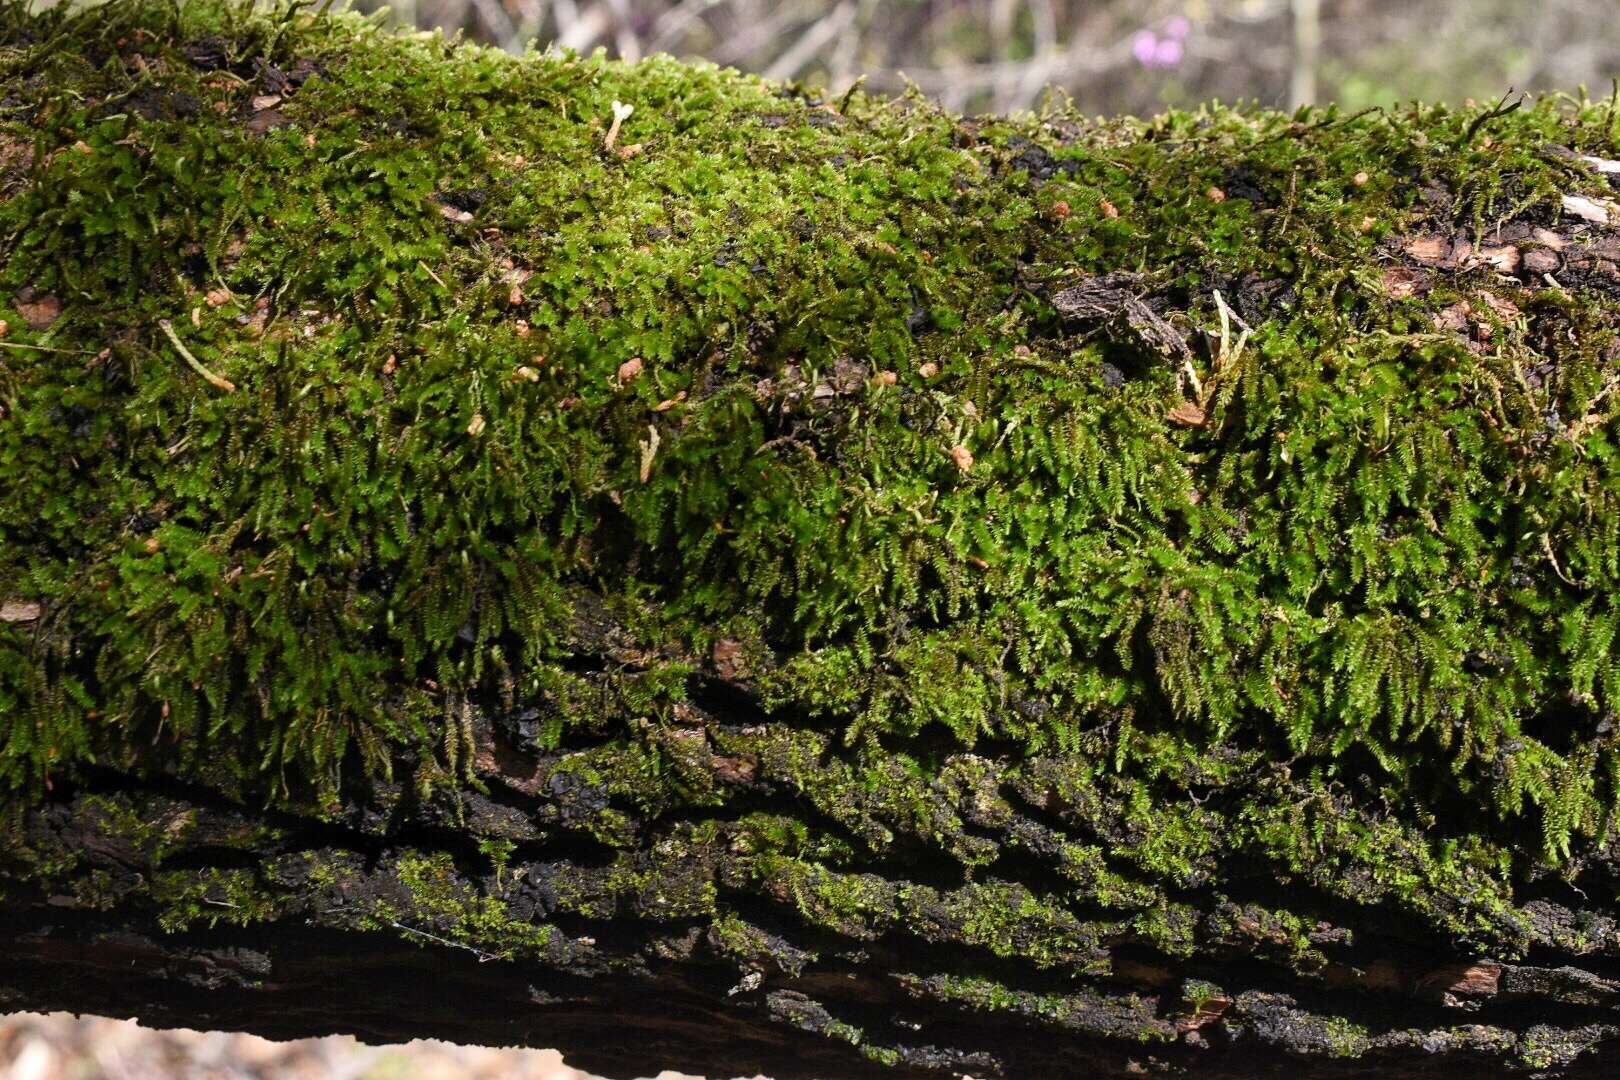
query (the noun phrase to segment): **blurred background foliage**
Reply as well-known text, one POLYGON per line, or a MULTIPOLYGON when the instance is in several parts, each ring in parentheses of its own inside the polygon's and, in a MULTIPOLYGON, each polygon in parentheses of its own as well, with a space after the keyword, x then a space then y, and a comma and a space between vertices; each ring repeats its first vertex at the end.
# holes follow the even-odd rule
POLYGON ((863 73, 869 89, 894 92, 911 80, 958 112, 1002 112, 1035 106, 1047 86, 1062 88, 1086 113, 1147 113, 1208 99, 1283 107, 1331 100, 1351 109, 1417 99, 1457 102, 1498 97, 1509 90, 1588 90, 1605 98, 1620 70, 1620 0, 354 0, 363 11, 387 6, 400 24, 442 28, 515 51, 554 44, 633 59, 654 52, 701 58, 778 78, 794 78, 839 94, 863 73))

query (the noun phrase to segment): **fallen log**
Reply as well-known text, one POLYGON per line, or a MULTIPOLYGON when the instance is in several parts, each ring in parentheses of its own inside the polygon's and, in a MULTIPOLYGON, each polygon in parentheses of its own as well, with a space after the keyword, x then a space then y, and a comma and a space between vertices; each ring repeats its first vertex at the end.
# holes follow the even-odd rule
POLYGON ((550 1046, 611 1077, 664 1069, 777 1076, 1451 1076, 1463 1069, 1608 1076, 1620 1061, 1620 852, 1615 839, 1620 553, 1620 227, 1609 216, 1616 119, 1607 105, 1548 98, 1515 111, 1418 107, 1352 115, 1203 109, 1140 122, 1046 113, 964 121, 920 99, 836 98, 661 58, 630 66, 561 52, 517 58, 342 16, 118 3, 86 12, 0 10, 0 1005, 136 1015, 150 1024, 550 1046))

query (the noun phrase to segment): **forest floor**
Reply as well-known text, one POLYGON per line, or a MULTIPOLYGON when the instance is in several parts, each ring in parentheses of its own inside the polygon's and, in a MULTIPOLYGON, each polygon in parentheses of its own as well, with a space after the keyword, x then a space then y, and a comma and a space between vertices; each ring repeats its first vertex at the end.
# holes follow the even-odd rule
MULTIPOLYGON (((47 1015, 22 1013, 0 1017, 0 1080, 442 1080, 591 1080, 593 1075, 568 1066, 555 1050, 492 1049, 425 1040, 392 1046, 369 1046, 347 1036, 279 1042, 242 1034, 185 1030, 150 1030, 130 1021, 59 1013, 47 1015)), ((656 1080, 693 1080, 681 1074, 664 1072, 656 1080)))

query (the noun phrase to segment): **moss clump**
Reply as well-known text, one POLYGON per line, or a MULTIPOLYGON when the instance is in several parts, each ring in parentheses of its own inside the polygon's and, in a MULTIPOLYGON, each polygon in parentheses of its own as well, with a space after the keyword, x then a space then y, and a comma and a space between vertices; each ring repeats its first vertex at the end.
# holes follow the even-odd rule
MULTIPOLYGON (((508 683, 537 695, 555 689, 554 664, 581 651, 577 586, 644 609, 643 630, 694 658, 713 650, 716 627, 746 627, 771 704, 845 717, 849 733, 1066 747, 1098 716, 1115 717, 1115 763, 1153 777, 1221 741, 1274 743, 1333 781, 1349 760, 1387 788, 1539 821, 1550 855, 1602 830, 1614 800, 1616 500, 1612 310, 1604 295, 1511 279, 1488 261, 1422 296, 1392 295, 1379 252, 1443 221, 1482 245, 1503 222, 1549 218, 1579 172, 1546 145, 1608 151, 1603 110, 1549 99, 1464 144, 1469 115, 1425 108, 1294 129, 1287 118, 1216 110, 1101 125, 1063 114, 966 125, 914 99, 824 107, 716 69, 559 56, 519 60, 336 20, 191 7, 178 24, 138 4, 87 15, 6 13, 7 155, 32 163, 7 189, 6 499, 0 510, 0 571, 42 617, 2 629, 0 771, 15 786, 92 759, 131 763, 155 735, 187 763, 234 761, 243 777, 329 781, 349 748, 384 772, 404 746, 432 747, 464 706, 508 683), (1100 271, 1146 266, 1113 300, 1123 329, 1100 336, 1058 316, 1095 309, 1100 271), (1458 301, 1480 308, 1488 345, 1431 328, 1458 301), (230 65, 273 64, 282 101, 257 104, 230 65), (612 99, 637 105, 622 146, 608 151, 599 128, 612 99), (1166 311, 1170 338, 1129 321, 1144 293, 1166 311), (203 380, 158 329, 168 319, 192 358, 234 390, 203 380), (1090 309, 1060 290, 1089 280, 1090 309)), ((640 715, 678 698, 693 669, 676 661, 620 704, 640 715)))

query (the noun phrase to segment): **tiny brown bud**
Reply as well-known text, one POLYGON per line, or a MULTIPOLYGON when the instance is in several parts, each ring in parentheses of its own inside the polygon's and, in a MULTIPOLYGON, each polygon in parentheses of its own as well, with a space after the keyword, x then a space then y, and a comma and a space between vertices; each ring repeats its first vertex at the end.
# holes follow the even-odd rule
POLYGON ((1227 196, 1223 189, 1213 186, 1207 191, 1207 198, 1211 201, 1218 204, 1226 201, 1227 196))
POLYGON ((390 376, 397 370, 397 361, 394 354, 390 354, 384 362, 381 369, 384 376, 390 376))
POLYGON ((1116 219, 1119 215, 1118 209, 1108 200, 1105 199, 1100 202, 1100 209, 1105 217, 1111 219, 1116 219))
POLYGON ((513 377, 513 381, 525 380, 531 382, 538 382, 540 378, 540 374, 535 368, 528 366, 520 366, 515 371, 513 377))
POLYGON ((1071 214, 1071 208, 1067 201, 1059 200, 1051 208, 1050 212, 1052 216, 1061 220, 1068 218, 1071 214))
POLYGON ((1355 186, 1363 186, 1369 182, 1369 174, 1365 171, 1358 171, 1354 176, 1352 180, 1355 186))
POLYGON ((933 379, 938 373, 939 369, 937 363, 930 361, 922 364, 919 368, 919 374, 925 379, 933 379))
POLYGON ((879 372, 876 381, 882 385, 889 386, 896 385, 898 378, 897 374, 891 370, 886 370, 879 372))
POLYGON ((466 429, 469 436, 476 438, 482 434, 486 426, 486 422, 484 418, 481 414, 474 414, 466 429))
POLYGON ((974 461, 973 456, 966 446, 958 445, 952 449, 951 454, 953 460, 960 471, 966 473, 971 469, 974 461))
POLYGON ((620 365, 617 372, 619 381, 623 383, 631 381, 638 377, 643 369, 643 360, 638 357, 632 357, 620 365))

